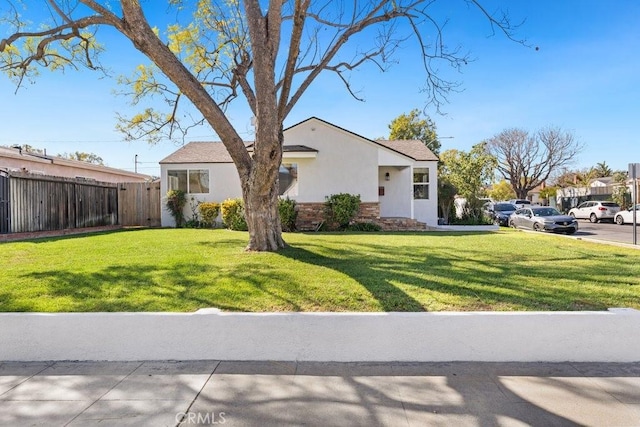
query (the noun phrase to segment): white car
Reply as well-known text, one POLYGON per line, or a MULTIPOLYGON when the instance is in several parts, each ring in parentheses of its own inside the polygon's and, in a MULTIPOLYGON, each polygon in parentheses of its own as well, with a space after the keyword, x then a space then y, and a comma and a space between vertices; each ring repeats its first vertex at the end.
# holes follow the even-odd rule
MULTIPOLYGON (((616 224, 621 225, 628 223, 633 224, 633 212, 632 207, 628 209, 619 211, 615 216, 615 220, 616 224)), ((640 223, 640 204, 636 204, 635 208, 636 214, 636 224, 640 223)))
POLYGON ((531 207, 531 201, 524 199, 512 199, 507 202, 514 205, 518 208, 520 209, 522 208, 531 207))
POLYGON ((596 223, 604 219, 612 220, 613 221, 616 214, 620 211, 620 207, 617 203, 610 201, 586 201, 569 211, 569 215, 577 219, 589 219, 591 223, 596 223))

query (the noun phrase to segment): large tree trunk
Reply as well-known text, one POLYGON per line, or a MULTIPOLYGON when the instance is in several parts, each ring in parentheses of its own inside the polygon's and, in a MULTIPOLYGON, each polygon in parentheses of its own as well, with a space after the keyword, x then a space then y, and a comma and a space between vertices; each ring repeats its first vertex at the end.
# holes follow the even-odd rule
POLYGON ((526 199, 529 191, 528 189, 521 188, 517 188, 516 190, 515 188, 516 195, 518 199, 526 199))
POLYGON ((277 180, 274 185, 270 184, 270 190, 265 193, 257 188, 260 186, 250 185, 244 195, 245 209, 245 216, 249 232, 249 242, 246 248, 247 251, 276 251, 286 245, 282 238, 282 234, 278 206, 278 198, 279 194, 277 180))
POLYGON ((279 186, 278 173, 282 158, 283 126, 278 114, 278 107, 275 68, 280 39, 280 29, 282 5, 278 2, 271 2, 265 16, 258 1, 253 0, 244 2, 253 54, 252 68, 255 90, 255 100, 253 109, 256 119, 255 139, 250 171, 245 177, 241 176, 245 206, 245 214, 250 236, 249 243, 246 249, 250 251, 276 251, 285 246, 281 233, 281 227, 278 209, 279 186))
POLYGON ((245 206, 245 213, 249 234, 249 242, 246 248, 247 251, 276 251, 286 246, 282 236, 282 232, 278 206, 279 196, 279 169, 282 157, 282 146, 283 136, 282 132, 261 131, 257 129, 254 147, 254 159, 251 170, 246 179, 242 180, 243 199, 245 206), (259 162, 255 160, 261 158, 259 162))

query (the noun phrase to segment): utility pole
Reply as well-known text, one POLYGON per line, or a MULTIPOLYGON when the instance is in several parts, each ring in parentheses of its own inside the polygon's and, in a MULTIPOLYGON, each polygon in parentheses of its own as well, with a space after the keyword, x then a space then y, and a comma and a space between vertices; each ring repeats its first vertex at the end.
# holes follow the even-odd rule
POLYGON ((637 196, 638 198, 638 175, 640 171, 640 163, 629 163, 629 175, 632 179, 633 191, 632 203, 633 233, 633 244, 637 246, 637 212, 636 208, 638 201, 637 196))
POLYGON ((137 173, 138 156, 139 155, 135 154, 134 161, 134 172, 137 173))

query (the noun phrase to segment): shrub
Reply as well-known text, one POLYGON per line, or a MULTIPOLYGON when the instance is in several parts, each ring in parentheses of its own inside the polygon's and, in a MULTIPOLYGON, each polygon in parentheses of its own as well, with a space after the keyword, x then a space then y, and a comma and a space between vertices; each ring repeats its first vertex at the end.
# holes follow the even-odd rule
POLYGON ((296 204, 295 200, 287 199, 279 199, 278 207, 282 230, 286 232, 290 232, 295 231, 296 227, 297 212, 296 208, 296 204))
POLYGON ((450 225, 493 225, 493 220, 485 215, 479 217, 470 215, 465 213, 461 218, 455 217, 450 221, 450 225))
POLYGON ((174 219, 177 227, 181 227, 184 222, 184 208, 187 202, 187 198, 185 192, 181 190, 168 190, 166 197, 166 206, 170 213, 174 219))
POLYGON ((196 218, 191 218, 193 219, 186 220, 184 224, 184 228, 202 228, 204 227, 204 223, 196 218))
POLYGON ((199 212, 202 219, 202 222, 205 227, 211 227, 214 225, 215 221, 219 214, 220 210, 220 204, 213 202, 203 202, 198 205, 199 212))
POLYGON ((243 231, 247 231, 248 229, 244 213, 244 205, 242 199, 238 198, 239 199, 228 199, 221 203, 221 207, 222 221, 226 227, 232 230, 243 231))
POLYGON ((382 231, 382 228, 377 224, 369 222, 355 222, 355 223, 348 225, 347 230, 349 231, 372 232, 377 232, 382 231))
POLYGON ((613 201, 619 204, 622 210, 626 210, 628 208, 632 205, 631 194, 626 186, 618 186, 614 191, 612 198, 613 201))
POLYGON ((340 229, 345 229, 357 214, 360 206, 360 195, 353 195, 345 193, 340 193, 342 194, 331 195, 325 203, 325 213, 328 221, 330 222, 337 223, 340 229))
MULTIPOLYGON (((222 220, 225 226, 232 230, 245 231, 248 229, 244 212, 244 204, 241 198, 236 199, 227 199, 220 205, 220 209, 222 216, 222 220)), ((296 205, 295 200, 285 199, 279 199, 278 208, 283 231, 294 231, 297 217, 296 205)), ((204 214, 201 209, 202 218, 206 221, 204 214)), ((214 218, 218 215, 216 211, 214 218)))

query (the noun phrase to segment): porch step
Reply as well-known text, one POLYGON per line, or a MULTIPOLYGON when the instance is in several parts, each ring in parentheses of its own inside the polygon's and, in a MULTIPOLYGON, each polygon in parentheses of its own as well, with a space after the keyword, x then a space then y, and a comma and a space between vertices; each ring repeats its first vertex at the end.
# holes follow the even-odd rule
POLYGON ((382 217, 384 218, 379 218, 373 221, 381 227, 383 231, 426 231, 428 228, 426 224, 418 221, 414 219, 401 217, 382 217))

